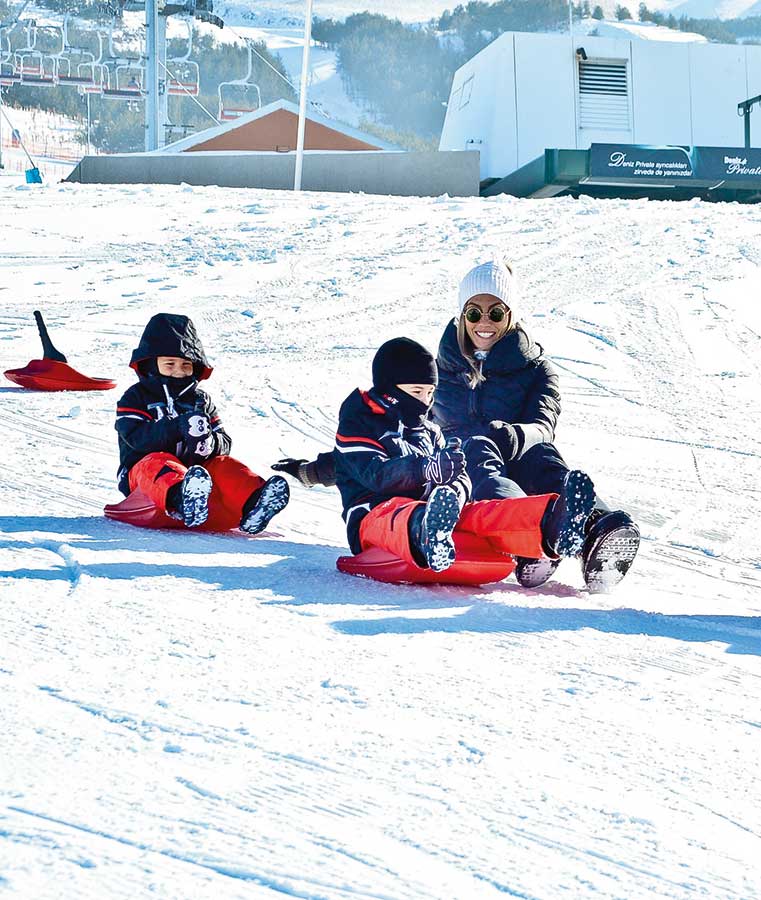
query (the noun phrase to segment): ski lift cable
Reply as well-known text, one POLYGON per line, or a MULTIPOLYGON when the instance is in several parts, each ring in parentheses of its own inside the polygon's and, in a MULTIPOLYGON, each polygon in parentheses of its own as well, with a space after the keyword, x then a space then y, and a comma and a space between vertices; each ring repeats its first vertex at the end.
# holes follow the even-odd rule
POLYGON ((177 82, 179 86, 196 105, 200 107, 205 114, 216 124, 220 124, 217 118, 179 81, 178 76, 171 72, 165 64, 159 59, 158 61, 159 65, 166 73, 171 78, 177 82))
MULTIPOLYGON (((263 56, 257 51, 252 42, 248 39, 237 32, 227 24, 227 30, 240 40, 279 77, 288 84, 297 96, 300 94, 300 90, 285 76, 277 69, 263 56)), ((314 105, 312 101, 309 102, 314 105)))

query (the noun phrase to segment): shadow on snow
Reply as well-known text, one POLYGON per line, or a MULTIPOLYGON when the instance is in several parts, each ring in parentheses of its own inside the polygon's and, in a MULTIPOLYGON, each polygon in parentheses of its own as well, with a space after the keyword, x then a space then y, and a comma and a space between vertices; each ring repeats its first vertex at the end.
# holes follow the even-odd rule
MULTIPOLYGON (((95 517, 64 518, 30 517, 0 517, 0 535, 20 534, 27 538, 0 540, 0 549, 67 549, 67 553, 78 550, 130 550, 137 553, 214 555, 207 565, 138 560, 102 563, 77 563, 76 581, 82 576, 120 580, 167 577, 193 580, 223 591, 253 590, 273 594, 273 598, 259 601, 266 605, 296 606, 325 605, 369 607, 375 612, 429 610, 429 617, 399 615, 373 619, 357 618, 333 622, 333 629, 345 635, 365 637, 390 634, 409 635, 433 632, 529 634, 590 629, 606 634, 640 635, 703 643, 712 641, 725 642, 730 653, 761 655, 761 617, 708 615, 667 615, 628 609, 602 610, 511 605, 527 596, 568 600, 585 596, 569 586, 554 582, 529 592, 510 582, 476 589, 453 586, 390 585, 341 574, 335 568, 335 560, 344 550, 335 547, 229 533, 221 534, 141 529, 95 517), (219 565, 219 557, 228 552, 232 565, 219 565), (241 556, 250 556, 250 563, 241 561, 241 556)), ((51 569, 17 569, 0 571, 0 579, 73 580, 70 563, 51 569)))

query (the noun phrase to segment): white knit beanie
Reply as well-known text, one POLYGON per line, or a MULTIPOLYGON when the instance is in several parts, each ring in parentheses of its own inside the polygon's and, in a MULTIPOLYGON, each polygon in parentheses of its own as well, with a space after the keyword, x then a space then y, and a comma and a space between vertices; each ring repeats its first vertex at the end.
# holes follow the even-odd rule
POLYGON ((461 281, 459 291, 459 309, 461 313, 466 304, 471 298, 480 294, 486 294, 493 295, 504 303, 513 312, 513 321, 517 320, 515 281, 514 277, 505 264, 497 261, 490 261, 475 267, 469 271, 461 281))

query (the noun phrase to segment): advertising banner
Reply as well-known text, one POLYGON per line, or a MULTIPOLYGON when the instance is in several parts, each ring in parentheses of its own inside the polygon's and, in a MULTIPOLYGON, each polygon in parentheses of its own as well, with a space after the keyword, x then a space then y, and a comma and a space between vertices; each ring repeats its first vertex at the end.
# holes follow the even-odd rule
POLYGON ((662 179, 677 179, 694 177, 692 163, 689 150, 681 147, 666 147, 617 144, 593 144, 590 149, 590 176, 623 179, 635 178, 662 179))
POLYGON ((683 179, 718 182, 761 182, 761 148, 749 148, 650 146, 623 144, 592 144, 590 149, 590 177, 612 179, 645 179, 656 181, 678 182, 683 179))
POLYGON ((750 181, 757 182, 761 180, 761 148, 733 148, 697 147, 692 150, 695 167, 695 177, 705 180, 720 180, 737 182, 750 181))

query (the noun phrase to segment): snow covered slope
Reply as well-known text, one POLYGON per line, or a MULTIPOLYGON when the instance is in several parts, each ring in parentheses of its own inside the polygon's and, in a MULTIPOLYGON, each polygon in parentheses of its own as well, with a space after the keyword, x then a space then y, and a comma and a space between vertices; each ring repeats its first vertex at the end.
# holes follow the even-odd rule
POLYGON ((759 207, 695 203, 409 199, 162 187, 51 186, 33 190, 0 182, 0 343, 3 370, 39 355, 32 310, 45 310, 53 340, 85 374, 118 377, 119 388, 111 393, 46 395, 0 386, 0 690, 0 893, 10 898, 443 898, 760 898, 761 576, 759 207), (131 380, 128 357, 148 316, 162 310, 192 315, 216 369, 209 384, 240 457, 262 473, 281 454, 310 455, 331 445, 339 402, 354 386, 367 384, 371 355, 382 340, 405 333, 433 347, 453 311, 457 278, 496 249, 511 256, 521 273, 523 313, 562 370, 564 407, 557 443, 572 463, 587 468, 608 500, 631 511, 643 529, 643 548, 629 576, 611 596, 588 596, 574 561, 564 562, 553 582, 531 593, 511 581, 479 590, 386 586, 339 575, 333 565, 345 545, 336 492, 296 488, 272 538, 145 532, 102 519, 102 504, 116 498, 114 402, 131 380))
MULTIPOLYGON (((360 104, 349 98, 337 68, 337 52, 318 46, 313 40, 310 52, 309 101, 313 108, 327 116, 355 127, 359 125, 362 118, 367 115, 360 104)), ((301 26, 259 27, 236 25, 215 34, 215 40, 241 43, 245 40, 255 42, 263 42, 272 53, 279 56, 284 66, 289 81, 297 95, 299 91, 303 58, 304 31, 302 22, 301 26)))
POLYGON ((46 180, 58 181, 68 176, 85 151, 85 147, 77 140, 83 124, 74 119, 45 110, 10 107, 4 104, 2 122, 0 126, 1 156, 5 174, 23 174, 30 166, 29 159, 21 146, 14 146, 9 122, 19 131, 21 141, 46 180))

